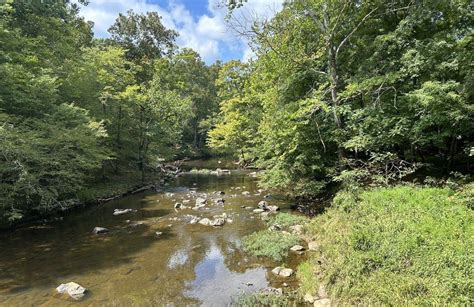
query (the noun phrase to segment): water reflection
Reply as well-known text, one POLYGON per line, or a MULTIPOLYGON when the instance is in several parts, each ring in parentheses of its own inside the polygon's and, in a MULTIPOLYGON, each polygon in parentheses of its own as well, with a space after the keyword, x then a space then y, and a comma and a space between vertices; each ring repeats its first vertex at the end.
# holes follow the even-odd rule
POLYGON ((230 304, 231 298, 246 292, 254 291, 268 287, 268 282, 266 276, 267 270, 261 267, 250 269, 246 269, 241 273, 232 272, 225 263, 225 258, 221 250, 217 245, 213 244, 206 253, 205 258, 195 266, 195 272, 196 278, 186 286, 190 289, 184 292, 185 295, 197 299, 207 306, 212 305, 220 306, 230 304))

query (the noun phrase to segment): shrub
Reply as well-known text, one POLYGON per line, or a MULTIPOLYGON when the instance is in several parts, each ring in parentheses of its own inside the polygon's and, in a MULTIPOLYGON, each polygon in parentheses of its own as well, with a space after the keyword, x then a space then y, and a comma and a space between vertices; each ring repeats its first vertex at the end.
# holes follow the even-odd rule
MULTIPOLYGON (((471 250, 474 245, 474 212, 468 208, 465 200, 448 189, 434 188, 401 187, 381 188, 362 192, 357 196, 358 202, 355 206, 353 197, 348 198, 349 205, 344 205, 344 198, 338 197, 338 205, 331 208, 325 214, 314 219, 308 226, 308 231, 320 241, 322 255, 317 256, 323 261, 316 269, 321 272, 318 282, 325 283, 332 297, 343 303, 406 305, 433 304, 440 305, 453 304, 472 305, 474 301, 474 255, 471 250)), ((302 280, 304 288, 315 281, 303 274, 302 280)))
POLYGON ((273 232, 268 230, 264 230, 259 232, 254 233, 243 238, 242 241, 244 251, 258 257, 262 256, 271 258, 277 261, 281 261, 288 254, 288 250, 293 246, 299 243, 300 241, 299 237, 293 234, 284 234, 277 232, 273 232))

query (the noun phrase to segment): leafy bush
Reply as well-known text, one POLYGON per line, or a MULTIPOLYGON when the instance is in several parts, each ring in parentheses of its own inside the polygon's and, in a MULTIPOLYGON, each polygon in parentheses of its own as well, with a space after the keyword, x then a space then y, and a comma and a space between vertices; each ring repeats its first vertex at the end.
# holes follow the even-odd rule
MULTIPOLYGON (((380 188, 359 193, 357 206, 353 204, 354 198, 348 198, 349 204, 345 207, 343 198, 336 199, 339 204, 311 222, 308 231, 320 241, 322 255, 318 255, 318 259, 323 259, 322 264, 314 268, 321 273, 318 280, 326 285, 332 297, 343 303, 406 305, 433 304, 440 305, 451 304, 472 305, 474 301, 474 256, 471 249, 474 244, 474 212, 468 208, 464 198, 458 196, 448 189, 400 186, 393 188, 380 188)), ((307 287, 311 279, 302 278, 303 287, 307 287)))
POLYGON ((287 254, 289 249, 293 246, 299 243, 300 240, 298 236, 291 234, 282 234, 277 232, 273 232, 268 230, 264 230, 259 232, 254 233, 243 238, 242 241, 244 251, 258 257, 262 256, 271 258, 277 261, 281 261, 287 254))

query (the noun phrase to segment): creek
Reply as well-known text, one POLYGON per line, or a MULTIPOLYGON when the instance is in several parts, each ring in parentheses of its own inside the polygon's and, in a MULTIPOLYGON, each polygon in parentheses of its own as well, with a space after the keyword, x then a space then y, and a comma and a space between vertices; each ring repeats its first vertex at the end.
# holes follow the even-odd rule
MULTIPOLYGON (((269 287, 285 288, 287 292, 296 287, 295 277, 283 278, 274 276, 270 270, 281 263, 249 256, 241 250, 241 237, 265 228, 265 223, 245 205, 256 209, 258 204, 269 191, 259 193, 257 183, 246 171, 232 170, 230 175, 195 174, 188 172, 177 178, 160 190, 148 191, 70 213, 60 221, 22 228, 0 234, 0 305, 7 306, 84 304, 89 305, 157 305, 172 304, 177 306, 192 304, 220 306, 229 304, 242 293, 251 293, 269 287), (58 285, 73 281, 88 289, 87 294, 79 303, 56 294, 55 289, 58 285), (211 218, 225 213, 231 221, 220 227, 215 227, 189 223, 189 215, 211 218), (205 196, 208 200, 206 207, 199 210, 186 209, 174 210, 174 203, 181 202, 191 208, 198 196, 205 196), (97 226, 109 228, 110 232, 104 235, 93 235, 92 230, 97 226), (115 216, 114 209, 132 209, 135 211, 115 216), (217 205, 211 200, 216 197, 225 199, 225 205, 217 205), (215 196, 214 191, 224 191, 224 195, 215 196), (242 195, 247 190, 251 195, 242 195)), ((277 195, 267 199, 270 204, 279 206, 283 212, 291 210, 289 201, 277 195)), ((287 266, 295 268, 298 256, 292 255, 284 262, 287 266)))

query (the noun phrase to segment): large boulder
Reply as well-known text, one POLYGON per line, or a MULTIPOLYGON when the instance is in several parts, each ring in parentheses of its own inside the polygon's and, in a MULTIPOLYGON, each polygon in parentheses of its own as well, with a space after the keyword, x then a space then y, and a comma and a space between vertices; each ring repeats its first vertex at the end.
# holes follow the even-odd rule
POLYGON ((56 288, 57 292, 63 294, 67 294, 72 298, 76 300, 79 300, 84 297, 85 293, 87 289, 74 282, 68 282, 70 283, 62 284, 56 288))
POLYGON ((102 227, 95 227, 93 230, 93 234, 97 235, 100 234, 105 234, 109 232, 110 231, 106 228, 102 227))

